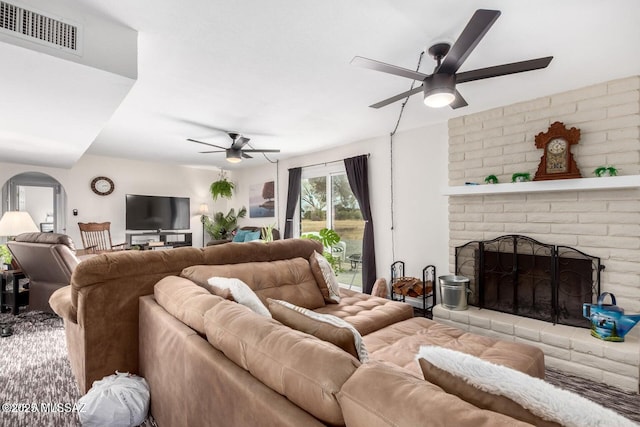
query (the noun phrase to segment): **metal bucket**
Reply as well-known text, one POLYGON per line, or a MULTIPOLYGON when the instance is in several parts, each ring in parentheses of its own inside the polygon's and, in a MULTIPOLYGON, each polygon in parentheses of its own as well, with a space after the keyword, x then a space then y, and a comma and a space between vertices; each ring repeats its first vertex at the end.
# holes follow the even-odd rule
POLYGON ((467 303, 467 294, 471 292, 468 288, 469 282, 469 278, 457 275, 446 275, 444 276, 439 276, 441 303, 443 307, 450 310, 459 311, 465 310, 468 308, 467 303))

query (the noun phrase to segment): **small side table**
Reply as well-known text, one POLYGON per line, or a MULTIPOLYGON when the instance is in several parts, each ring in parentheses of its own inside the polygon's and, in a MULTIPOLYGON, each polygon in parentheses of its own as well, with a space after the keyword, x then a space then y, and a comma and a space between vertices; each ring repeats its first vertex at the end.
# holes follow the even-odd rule
POLYGON ((19 308, 23 306, 27 306, 29 302, 28 297, 28 289, 23 288, 22 293, 20 290, 20 281, 26 278, 25 274, 20 270, 2 270, 0 277, 0 311, 4 312, 6 308, 11 310, 12 314, 16 315, 19 314, 19 308), (11 289, 7 289, 7 284, 11 284, 11 289))

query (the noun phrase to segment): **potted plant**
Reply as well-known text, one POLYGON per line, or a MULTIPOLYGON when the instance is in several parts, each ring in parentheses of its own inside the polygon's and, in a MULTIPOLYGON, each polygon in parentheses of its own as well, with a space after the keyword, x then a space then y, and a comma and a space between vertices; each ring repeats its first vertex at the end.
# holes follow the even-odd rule
POLYGON ((617 176, 618 170, 614 167, 609 165, 607 166, 601 166, 597 168, 593 171, 597 178, 598 177, 617 176))
POLYGON ((484 179, 485 183, 490 184, 496 184, 498 183, 498 179, 497 176, 492 174, 493 175, 489 175, 484 179))
POLYGON ((230 199, 232 196, 233 191, 235 187, 233 183, 227 179, 226 175, 224 171, 222 171, 218 180, 213 182, 210 186, 210 194, 215 202, 219 197, 230 199))
POLYGON ((212 218, 205 215, 202 216, 202 221, 206 231, 214 240, 229 240, 238 227, 237 222, 238 218, 244 218, 247 212, 246 207, 241 207, 237 214, 232 207, 227 214, 220 212, 216 212, 212 218))
POLYGON ((331 247, 340 242, 341 238, 333 229, 323 228, 317 234, 313 233, 302 234, 300 238, 304 238, 316 240, 322 243, 324 250, 322 255, 326 258, 329 263, 336 274, 342 271, 339 258, 333 256, 331 252, 331 247))
POLYGON ((269 224, 271 225, 264 226, 261 231, 261 239, 266 242, 270 242, 273 241, 273 229, 275 228, 275 224, 269 224))
POLYGON ((514 173, 512 176, 512 182, 524 182, 529 181, 531 180, 530 173, 526 172, 522 172, 524 173, 514 173))
POLYGON ((10 265, 12 261, 12 255, 8 248, 5 244, 1 245, 0 246, 0 264, 3 268, 4 270, 4 265, 10 265))

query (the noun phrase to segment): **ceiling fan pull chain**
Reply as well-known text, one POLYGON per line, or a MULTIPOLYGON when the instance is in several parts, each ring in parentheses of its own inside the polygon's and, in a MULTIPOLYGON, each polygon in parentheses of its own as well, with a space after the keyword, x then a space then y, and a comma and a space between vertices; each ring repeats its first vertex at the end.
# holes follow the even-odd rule
MULTIPOLYGON (((394 128, 390 135, 393 136, 396 132, 399 126, 404 109, 408 100, 411 95, 407 95, 407 96, 401 107, 401 108, 398 119, 394 128)), ((418 63, 417 62, 416 72, 418 72, 421 66, 421 63, 425 52, 423 51, 422 51, 419 56, 418 63)), ((411 84, 410 90, 413 90, 416 80, 413 80, 411 84)))

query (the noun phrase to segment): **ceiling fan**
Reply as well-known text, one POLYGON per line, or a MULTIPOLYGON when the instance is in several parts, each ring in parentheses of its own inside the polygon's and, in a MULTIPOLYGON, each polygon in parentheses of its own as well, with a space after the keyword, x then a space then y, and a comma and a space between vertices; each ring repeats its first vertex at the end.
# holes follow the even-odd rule
POLYGON ((428 49, 428 53, 433 56, 437 63, 432 74, 426 74, 362 57, 357 56, 352 59, 351 64, 423 82, 420 86, 369 106, 379 108, 420 92, 424 92, 424 103, 428 106, 437 108, 449 105, 455 109, 469 105, 456 89, 456 84, 534 70, 547 67, 553 58, 552 56, 517 62, 457 73, 459 69, 470 54, 500 15, 501 11, 479 9, 474 14, 452 47, 447 43, 439 43, 432 46, 428 49))
POLYGON ((237 163, 241 162, 243 158, 249 159, 254 157, 246 153, 277 153, 281 151, 278 149, 246 149, 242 148, 251 140, 237 133, 227 132, 228 136, 233 140, 232 144, 229 148, 189 138, 186 140, 216 148, 218 148, 218 150, 199 152, 204 154, 226 152, 226 160, 231 163, 237 163))

